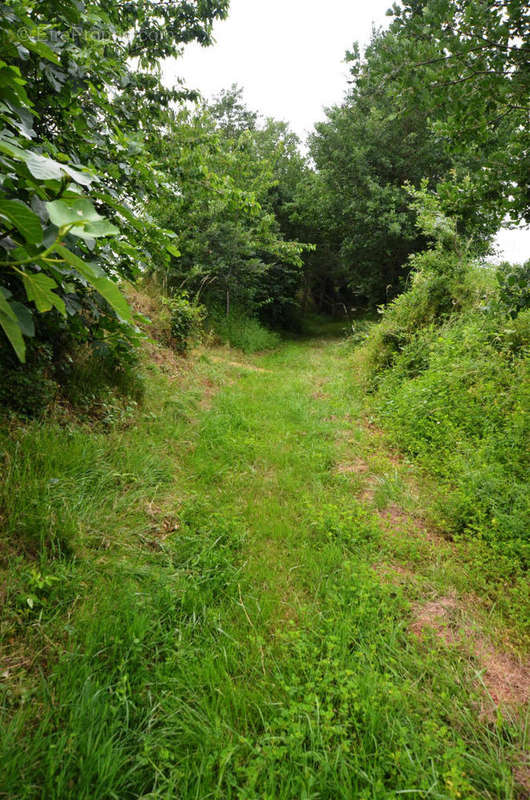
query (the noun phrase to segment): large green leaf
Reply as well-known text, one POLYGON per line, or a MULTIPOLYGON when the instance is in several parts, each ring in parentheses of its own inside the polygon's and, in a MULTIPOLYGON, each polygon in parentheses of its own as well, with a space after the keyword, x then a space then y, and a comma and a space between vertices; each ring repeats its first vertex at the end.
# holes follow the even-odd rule
POLYGON ((27 306, 17 301, 10 301, 10 305, 18 320, 23 335, 27 337, 35 337, 35 326, 32 312, 27 306))
POLYGON ((26 39, 25 44, 28 49, 36 53, 42 57, 60 66, 60 60, 58 56, 45 43, 38 39, 34 40, 30 40, 26 39))
POLYGON ((0 137, 0 152, 12 157, 18 160, 24 161, 26 156, 26 151, 9 141, 4 137, 0 137))
POLYGON ((66 310, 64 301, 52 290, 57 288, 57 283, 49 276, 41 272, 42 273, 24 273, 23 277, 23 281, 27 296, 29 300, 34 302, 36 307, 39 312, 48 312, 52 307, 56 307, 63 316, 66 316, 66 310))
POLYGON ((0 289, 0 324, 18 357, 21 362, 25 362, 25 357, 26 349, 19 322, 16 315, 0 289))
POLYGON ((95 267, 91 264, 84 261, 78 256, 62 244, 56 244, 54 249, 63 259, 77 270, 86 280, 90 282, 102 276, 102 272, 99 267, 95 267))
POLYGON ((25 161, 29 170, 34 177, 40 180, 61 180, 63 177, 63 173, 61 170, 61 165, 56 161, 30 151, 26 153, 25 161))
POLYGON ((104 275, 100 275, 96 270, 63 245, 58 244, 55 248, 56 252, 67 262, 76 269, 83 278, 105 299, 118 315, 120 318, 129 323, 133 324, 132 312, 125 298, 115 283, 104 275))
POLYGON ((60 228, 69 226, 73 226, 70 231, 73 235, 86 239, 91 239, 119 234, 119 229, 99 214, 89 199, 85 198, 69 198, 45 203, 53 224, 60 228))
POLYGON ((92 284, 96 290, 110 305, 122 320, 131 324, 133 323, 132 312, 125 298, 116 283, 106 277, 101 277, 92 282, 92 284))
POLYGON ((32 175, 39 180, 62 180, 67 175, 77 183, 87 186, 93 181, 93 177, 86 173, 82 173, 64 164, 58 162, 45 156, 29 151, 22 151, 24 155, 23 159, 32 175))
POLYGON ((42 240, 43 234, 39 218, 27 205, 20 200, 0 200, 0 214, 9 220, 17 229, 28 243, 39 244, 42 240))
POLYGON ((0 137, 0 152, 10 156, 25 163, 32 175, 39 180, 62 180, 66 175, 80 185, 87 186, 91 184, 94 180, 94 176, 86 172, 82 172, 69 166, 42 155, 29 150, 24 149, 16 145, 4 137, 0 137))
POLYGON ((95 180, 94 176, 85 172, 81 172, 67 165, 61 164, 61 169, 70 177, 77 183, 84 186, 89 186, 95 180))
POLYGON ((96 210, 90 200, 86 198, 68 198, 45 203, 51 222, 59 228, 71 225, 80 225, 84 226, 89 223, 95 223, 103 220, 103 218, 96 210))
POLYGON ((71 234, 84 239, 92 239, 110 236, 116 236, 120 232, 118 228, 107 220, 104 219, 94 223, 88 223, 83 227, 74 227, 70 232, 71 234))

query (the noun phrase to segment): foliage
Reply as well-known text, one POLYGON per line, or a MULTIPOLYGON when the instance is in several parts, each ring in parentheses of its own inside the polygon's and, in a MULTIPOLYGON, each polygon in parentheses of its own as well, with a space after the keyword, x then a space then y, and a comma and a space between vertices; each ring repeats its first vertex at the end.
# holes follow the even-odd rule
POLYGON ((417 337, 418 332, 424 329, 433 329, 454 314, 486 299, 492 290, 493 282, 491 273, 480 267, 471 257, 468 245, 457 232, 456 220, 444 214, 440 197, 428 191, 425 182, 419 190, 407 187, 412 199, 411 204, 416 212, 417 224, 426 238, 431 238, 432 243, 429 249, 410 256, 410 274, 408 288, 388 305, 380 309, 382 316, 381 324, 372 332, 364 352, 365 364, 371 384, 375 385, 381 372, 390 366, 403 348, 411 344, 417 337))
POLYGON ((363 55, 356 45, 345 57, 350 67, 350 85, 342 103, 327 110, 327 121, 317 124, 309 143, 317 174, 299 183, 299 193, 295 198, 292 221, 306 228, 303 239, 318 244, 318 253, 305 255, 305 307, 313 300, 319 308, 334 311, 342 304, 353 305, 384 303, 404 289, 410 255, 423 249, 427 242, 415 228, 414 207, 409 204, 405 184, 419 188, 422 181, 439 195, 445 214, 456 221, 456 230, 480 256, 488 250, 492 236, 508 216, 515 222, 528 215, 528 69, 528 16, 525 5, 518 0, 494 3, 428 0, 393 5, 391 26, 385 31, 376 31, 363 55))
POLYGON ((109 317, 103 323, 98 304, 92 303, 85 308, 83 320, 78 314, 66 321, 61 315, 44 314, 35 316, 35 336, 29 339, 25 364, 20 363, 8 342, 0 342, 0 373, 2 381, 0 404, 4 409, 10 409, 28 416, 43 416, 55 402, 69 405, 84 413, 89 410, 97 418, 101 412, 101 404, 107 402, 109 393, 116 392, 120 395, 129 395, 131 399, 140 400, 143 392, 143 379, 139 370, 138 335, 126 329, 118 319, 109 317))
POLYGON ((525 519, 528 515, 526 426, 523 413, 528 404, 528 323, 518 309, 524 306, 519 278, 525 268, 503 266, 496 282, 494 270, 471 263, 453 220, 443 216, 438 199, 422 190, 414 192, 418 220, 426 234, 437 237, 431 249, 413 256, 410 288, 384 309, 381 323, 369 334, 361 356, 372 388, 378 389, 374 401, 382 421, 398 445, 422 463, 444 484, 444 495, 438 510, 441 523, 454 533, 478 537, 517 562, 527 563, 529 554, 525 519))
POLYGON ((45 409, 52 404, 58 394, 58 384, 53 378, 53 364, 51 348, 42 344, 38 349, 33 347, 25 370, 18 363, 14 363, 10 353, 0 364, 0 407, 7 409, 11 409, 23 415, 30 417, 41 415, 45 409))
POLYGON ((520 351, 518 355, 503 343, 503 330, 507 320, 491 318, 479 309, 463 314, 455 315, 441 326, 417 334, 395 355, 391 369, 381 378, 376 401, 384 424, 400 447, 423 463, 446 486, 446 494, 438 509, 440 523, 454 532, 479 537, 504 554, 528 563, 530 555, 527 536, 528 498, 526 479, 530 465, 525 444, 528 432, 524 417, 528 402, 528 365, 520 351))
MULTIPOLYGON (((427 116, 420 105, 406 115, 402 114, 400 97, 391 81, 381 89, 380 84, 381 75, 387 64, 388 36, 379 33, 375 35, 362 60, 357 49, 348 55, 351 74, 350 87, 341 105, 327 110, 327 122, 317 124, 310 141, 311 153, 318 171, 318 180, 313 201, 313 215, 325 229, 324 241, 330 243, 321 254, 321 267, 328 284, 326 293, 332 295, 337 292, 348 304, 379 303, 398 293, 405 277, 408 256, 426 245, 415 226, 415 217, 403 184, 407 181, 418 187, 424 177, 433 185, 440 181, 454 164, 439 138, 429 131, 427 116), (330 277, 327 269, 329 249, 335 252, 330 277)), ((311 210, 305 216, 311 218, 311 210)))
POLYGON ((398 62, 388 57, 385 80, 392 80, 407 111, 420 105, 428 113, 432 130, 449 141, 451 150, 456 153, 465 153, 480 166, 471 173, 480 196, 480 204, 484 210, 488 205, 497 206, 500 220, 508 212, 514 221, 529 216, 528 181, 528 105, 529 87, 528 58, 530 18, 526 4, 518 0, 497 0, 487 3, 477 0, 429 0, 419 3, 414 1, 395 4, 390 14, 394 16, 388 40, 390 50, 396 40, 405 56, 398 62))
POLYGON ((499 267, 496 275, 499 286, 499 302, 506 312, 507 311, 510 317, 516 318, 519 313, 530 308, 530 259, 525 264, 519 265, 512 265, 507 262, 503 262, 499 267))
POLYGON ((298 287, 303 245, 283 238, 269 197, 277 183, 275 175, 275 152, 282 148, 281 138, 286 131, 271 124, 257 128, 256 116, 242 105, 239 91, 234 89, 231 93, 225 93, 213 104, 200 106, 193 112, 183 110, 176 114, 164 137, 158 142, 157 157, 166 167, 168 179, 162 202, 159 197, 149 205, 149 211, 163 227, 173 232, 175 240, 169 248, 170 262, 163 266, 160 259, 152 264, 167 288, 179 290, 183 287, 206 298, 208 304, 223 304, 229 314, 232 306, 241 306, 251 312, 261 306, 281 307, 293 303, 298 287))
POLYGON ((186 294, 161 298, 163 303, 169 309, 170 317, 170 334, 172 344, 179 353, 184 354, 187 350, 193 338, 198 335, 206 315, 206 310, 203 306, 190 303, 186 294))
POLYGON ((264 327, 257 318, 251 316, 243 309, 234 308, 228 316, 222 309, 214 309, 209 312, 208 321, 212 330, 218 339, 222 342, 239 349, 246 353, 253 353, 273 349, 279 345, 280 339, 278 334, 264 327))
MULTIPOLYGON (((226 13, 226 1, 202 4, 143 2, 127 3, 123 9, 101 2, 85 4, 65 0, 57 10, 54 3, 8 1, 0 11, 0 39, 4 61, 1 66, 2 132, 0 140, 3 179, 0 194, 0 245, 5 254, 0 264, 0 325, 22 362, 25 357, 25 338, 34 336, 34 312, 60 314, 68 321, 78 316, 89 331, 85 310, 98 308, 103 328, 108 317, 132 324, 131 312, 116 284, 118 277, 131 277, 147 255, 137 249, 152 223, 142 212, 143 196, 156 190, 159 178, 146 148, 147 132, 153 137, 165 118, 167 104, 181 94, 162 89, 156 69, 157 58, 177 54, 179 43, 197 39, 205 44, 209 42, 212 20, 226 13), (102 307, 91 300, 94 290, 106 301, 102 307)), ((158 237, 166 237, 158 227, 158 237)))

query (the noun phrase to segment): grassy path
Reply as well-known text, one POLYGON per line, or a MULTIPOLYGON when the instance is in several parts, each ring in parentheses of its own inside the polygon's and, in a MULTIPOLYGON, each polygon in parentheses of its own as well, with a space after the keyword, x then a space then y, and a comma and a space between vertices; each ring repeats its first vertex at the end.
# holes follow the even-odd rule
POLYGON ((106 447, 122 477, 122 499, 86 513, 87 532, 107 521, 106 544, 92 542, 92 568, 85 559, 67 579, 75 589, 63 590, 65 607, 77 595, 79 607, 65 629, 57 662, 44 686, 35 689, 33 708, 24 707, 13 717, 3 741, 4 798, 148 798, 268 800, 382 800, 386 798, 523 798, 525 729, 520 713, 512 708, 524 675, 515 658, 498 650, 503 609, 500 598, 495 612, 481 598, 482 587, 462 553, 424 528, 411 467, 385 448, 377 430, 366 423, 345 365, 348 353, 339 341, 286 343, 278 352, 242 363, 223 353, 202 356, 194 380, 179 400, 167 378, 153 376, 153 405, 138 427, 121 433, 106 447))

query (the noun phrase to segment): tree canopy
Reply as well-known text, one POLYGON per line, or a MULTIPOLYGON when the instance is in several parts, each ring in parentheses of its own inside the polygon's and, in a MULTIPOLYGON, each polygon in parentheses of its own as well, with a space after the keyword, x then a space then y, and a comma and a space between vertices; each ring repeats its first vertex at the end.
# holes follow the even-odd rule
POLYGON ((156 2, 84 3, 68 0, 45 2, 10 0, 0 8, 0 40, 4 60, 0 64, 0 114, 3 128, 0 138, 3 180, 0 190, 0 246, 4 254, 0 267, 0 324, 21 361, 25 359, 25 338, 35 335, 35 315, 55 309, 67 322, 73 318, 87 333, 95 320, 106 329, 133 322, 131 313, 117 286, 116 279, 134 276, 150 254, 137 248, 152 222, 141 210, 147 196, 156 192, 162 179, 145 145, 165 124, 171 102, 183 97, 183 92, 163 88, 158 71, 159 58, 177 54, 181 44, 194 40, 209 44, 213 20, 225 16, 229 2, 171 3, 156 2))
POLYGON ((401 292, 410 269, 410 256, 424 248, 428 239, 416 224, 417 211, 410 199, 410 187, 429 186, 477 254, 486 253, 493 234, 507 217, 514 222, 529 218, 528 71, 529 10, 523 2, 432 0, 394 4, 388 29, 375 32, 364 54, 355 44, 346 55, 350 76, 343 102, 327 110, 327 117, 311 134, 307 158, 286 122, 265 118, 247 106, 237 85, 206 102, 180 84, 168 89, 160 80, 160 60, 177 55, 188 41, 211 44, 213 23, 228 14, 228 0, 107 2, 9 0, 0 8, 1 83, 0 285, 0 327, 19 360, 25 360, 28 341, 48 340, 54 347, 62 330, 82 341, 124 342, 135 338, 135 320, 118 284, 145 274, 156 275, 164 292, 187 292, 229 312, 235 303, 275 325, 287 324, 299 308, 329 310, 384 302, 401 292))

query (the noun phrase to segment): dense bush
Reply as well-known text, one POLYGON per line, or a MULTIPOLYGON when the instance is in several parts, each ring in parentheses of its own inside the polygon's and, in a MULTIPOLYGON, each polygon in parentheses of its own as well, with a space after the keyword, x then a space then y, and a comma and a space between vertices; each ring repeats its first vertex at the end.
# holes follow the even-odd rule
POLYGON ((188 3, 131 2, 120 4, 67 0, 57 3, 32 0, 8 0, 0 5, 0 157, 0 343, 3 385, 0 402, 30 415, 44 409, 60 384, 62 396, 85 400, 101 396, 109 385, 137 396, 139 389, 132 350, 138 339, 132 313, 121 291, 123 283, 156 266, 162 270, 171 260, 173 233, 162 229, 145 210, 151 196, 159 198, 169 179, 154 165, 152 146, 168 128, 175 102, 191 95, 181 86, 173 90, 163 87, 158 70, 159 60, 179 53, 180 44, 196 40, 206 46, 211 40, 212 22, 227 15, 227 0, 196 4, 188 3), (28 361, 27 370, 12 362, 10 347, 18 363, 28 361))
POLYGON ((364 364, 369 385, 376 386, 382 371, 395 363, 396 358, 406 350, 408 354, 401 359, 401 369, 408 357, 411 367, 411 373, 426 366, 423 341, 429 336, 429 331, 434 337, 437 327, 456 314, 476 304, 486 303, 489 296, 493 294, 495 280, 493 270, 475 265, 463 257, 432 250, 416 255, 411 259, 413 268, 408 289, 385 308, 380 325, 372 331, 364 351, 364 364), (419 364, 415 368, 413 363, 419 359, 419 364))
POLYGON ((509 315, 514 319, 520 312, 530 308, 530 259, 524 265, 512 265, 506 262, 500 265, 497 271, 497 279, 499 286, 499 302, 502 308, 509 313, 509 315))
POLYGON ((514 353, 510 346, 509 334, 504 334, 506 318, 493 317, 480 310, 472 310, 460 315, 455 315, 436 329, 430 327, 419 333, 395 356, 392 366, 380 379, 376 403, 385 426, 400 446, 425 464, 444 486, 439 503, 441 522, 453 532, 472 534, 487 540, 507 554, 526 559, 530 556, 527 529, 529 508, 526 481, 530 464, 527 451, 528 427, 524 416, 530 402, 528 363, 523 356, 524 349, 514 353))
POLYGON ((496 282, 494 269, 478 266, 470 261, 458 237, 446 237, 440 233, 431 249, 412 258, 413 270, 409 289, 384 309, 381 323, 372 329, 359 356, 369 385, 375 393, 375 407, 395 443, 424 464, 440 483, 438 516, 444 526, 454 533, 480 537, 519 563, 530 558, 527 528, 529 498, 526 483, 530 463, 527 450, 528 426, 525 416, 530 404, 527 357, 530 340, 530 313, 524 309, 524 288, 519 278, 528 269, 503 264, 496 282))
POLYGON ((21 363, 6 342, 0 344, 0 407, 30 417, 43 416, 56 401, 98 416, 101 410, 99 406, 108 400, 112 392, 136 401, 142 398, 144 386, 139 367, 139 352, 130 331, 125 332, 119 322, 102 325, 100 320, 86 320, 77 325, 70 322, 66 325, 60 315, 51 313, 38 319, 35 338, 28 340, 25 363, 21 363))
POLYGON ((191 303, 186 295, 178 295, 166 298, 162 298, 162 302, 168 309, 170 316, 170 342, 177 352, 183 354, 187 351, 190 344, 198 335, 206 315, 206 310, 204 306, 191 303))
POLYGON ((11 359, 9 354, 3 352, 4 357, 0 363, 0 406, 28 417, 39 416, 55 399, 58 389, 57 383, 51 376, 53 371, 52 362, 52 352, 49 346, 41 346, 37 348, 31 348, 26 364, 20 364, 11 359))

